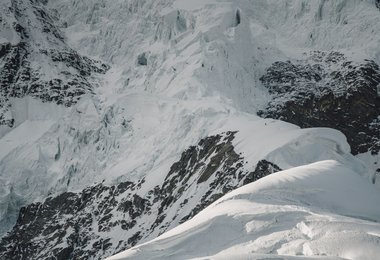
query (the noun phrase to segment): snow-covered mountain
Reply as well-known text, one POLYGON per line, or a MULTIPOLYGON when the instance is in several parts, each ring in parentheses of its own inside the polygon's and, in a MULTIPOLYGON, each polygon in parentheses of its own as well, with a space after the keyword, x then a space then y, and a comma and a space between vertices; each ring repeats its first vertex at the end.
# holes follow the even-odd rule
POLYGON ((378 244, 379 217, 376 205, 380 187, 380 83, 380 13, 378 0, 335 0, 257 0, 112 0, 4 0, 0 8, 0 235, 0 259, 102 259, 142 243, 121 256, 148 258, 245 257, 253 251, 259 259, 279 254, 288 257, 320 255, 353 259, 364 259, 363 251, 349 252, 345 249, 356 245, 367 248, 369 259, 377 253, 373 246, 378 244), (326 248, 332 239, 341 239, 344 232, 350 233, 342 248, 326 248), (205 233, 218 238, 214 244, 205 233), (196 247, 211 242, 210 248, 196 247), (173 237, 180 239, 178 243, 170 242, 173 237), (232 235, 223 239, 225 231, 232 235), (320 197, 315 191, 325 191, 320 197))

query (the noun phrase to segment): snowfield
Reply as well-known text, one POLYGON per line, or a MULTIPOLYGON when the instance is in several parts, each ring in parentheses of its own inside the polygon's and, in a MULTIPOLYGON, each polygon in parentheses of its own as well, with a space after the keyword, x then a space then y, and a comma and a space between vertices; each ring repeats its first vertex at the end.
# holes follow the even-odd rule
POLYGON ((192 219, 153 240, 106 259, 110 260, 123 259, 268 259, 357 259, 374 260, 380 255, 380 210, 378 206, 379 191, 350 169, 335 161, 323 161, 303 166, 297 167, 270 175, 227 194, 204 210, 192 219))

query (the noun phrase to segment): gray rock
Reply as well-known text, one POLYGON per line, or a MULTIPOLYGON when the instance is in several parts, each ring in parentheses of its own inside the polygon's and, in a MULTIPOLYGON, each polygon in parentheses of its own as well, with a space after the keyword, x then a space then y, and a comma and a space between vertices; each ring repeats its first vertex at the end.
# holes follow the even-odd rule
POLYGON ((364 153, 368 151, 377 154, 380 149, 380 97, 377 93, 377 87, 380 82, 380 72, 379 67, 374 61, 365 60, 361 63, 349 61, 343 54, 336 52, 314 52, 305 61, 281 61, 273 63, 267 70, 266 74, 261 77, 262 82, 272 95, 272 99, 265 110, 258 112, 261 117, 280 119, 297 125, 303 128, 312 127, 328 127, 338 129, 346 135, 353 154, 364 153))

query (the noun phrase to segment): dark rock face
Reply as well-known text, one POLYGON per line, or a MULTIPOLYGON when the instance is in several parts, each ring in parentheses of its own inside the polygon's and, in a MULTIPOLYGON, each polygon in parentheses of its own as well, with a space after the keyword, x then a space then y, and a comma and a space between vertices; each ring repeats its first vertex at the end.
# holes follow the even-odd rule
POLYGON ((281 170, 277 165, 270 162, 266 160, 263 160, 259 161, 255 168, 254 172, 250 172, 248 176, 244 179, 244 184, 247 184, 255 181, 273 173, 281 171, 281 170))
POLYGON ((243 185, 280 170, 279 166, 264 160, 259 162, 253 172, 244 168, 244 158, 235 152, 232 142, 235 136, 235 132, 229 132, 201 139, 196 146, 192 146, 182 153, 180 160, 174 163, 161 186, 157 186, 148 191, 144 191, 144 179, 134 183, 126 181, 112 187, 101 184, 87 188, 79 193, 66 192, 58 196, 49 198, 42 202, 32 204, 22 208, 15 226, 0 242, 0 259, 100 259, 131 247, 138 243, 151 239, 187 220, 228 192, 243 185))
MULTIPOLYGON (((236 132, 228 132, 221 135, 211 136, 201 140, 197 146, 192 146, 182 153, 181 159, 177 162, 173 164, 162 186, 160 194, 163 200, 159 213, 164 212, 167 207, 171 205, 171 202, 181 199, 184 193, 193 186, 204 186, 204 190, 203 195, 194 208, 185 216, 181 219, 181 223, 193 216, 213 202, 228 192, 234 189, 238 186, 248 173, 243 167, 244 163, 244 159, 235 152, 232 141, 236 132)), ((185 204, 189 203, 189 199, 185 200, 181 203, 185 204)))
POLYGON ((380 73, 379 66, 371 60, 365 60, 361 63, 350 61, 342 54, 337 52, 326 53, 322 52, 314 52, 305 61, 285 62, 280 61, 273 64, 261 78, 263 85, 267 87, 273 98, 265 110, 259 112, 259 116, 280 119, 304 127, 330 127, 340 130, 346 135, 353 154, 363 153, 369 151, 373 153, 378 153, 380 149, 380 95, 376 92, 380 82, 380 73))
POLYGON ((21 209, 18 220, 14 229, 0 242, 0 259, 48 259, 52 258, 63 259, 88 259, 106 252, 112 244, 111 239, 104 235, 115 226, 124 230, 131 229, 136 223, 135 219, 139 217, 144 212, 148 211, 150 206, 148 201, 133 193, 138 185, 128 182, 114 186, 108 187, 101 184, 86 189, 79 193, 67 192, 53 198, 49 198, 42 203, 35 203, 21 209), (118 213, 121 217, 115 219, 114 215, 118 213))
POLYGON ((7 112, 11 106, 9 99, 13 97, 20 98, 28 96, 42 100, 44 102, 52 102, 66 106, 70 106, 78 101, 83 94, 91 94, 93 87, 91 80, 91 74, 98 73, 104 74, 109 68, 109 66, 98 61, 95 61, 80 55, 65 44, 63 35, 55 24, 57 20, 54 13, 47 11, 42 1, 13 1, 9 12, 17 22, 12 26, 19 37, 19 43, 0 43, 0 125, 4 125, 13 126, 14 120, 7 112), (40 44, 42 40, 45 44, 40 44))

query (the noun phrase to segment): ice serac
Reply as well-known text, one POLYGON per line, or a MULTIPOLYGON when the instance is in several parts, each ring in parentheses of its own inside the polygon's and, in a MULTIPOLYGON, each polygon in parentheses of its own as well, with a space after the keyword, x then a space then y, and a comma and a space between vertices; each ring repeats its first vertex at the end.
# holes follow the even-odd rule
MULTIPOLYGON (((324 160, 335 160, 368 182, 379 188, 380 156, 378 152, 378 90, 380 55, 380 13, 374 0, 331 1, 283 0, 220 0, 48 0, 4 0, 1 5, 0 38, 0 230, 1 241, 0 258, 87 258, 100 259, 155 238, 161 234, 197 216, 206 207, 227 193, 272 173, 324 160)), ((271 238, 271 224, 261 226, 257 219, 248 225, 250 230, 260 227, 268 237, 247 251, 267 252, 265 246, 271 238)), ((318 255, 317 247, 301 244, 297 250, 289 249, 283 244, 280 255, 318 255)), ((372 218, 371 210, 364 208, 350 217, 354 222, 372 218)), ((359 225, 348 231, 357 234, 357 241, 366 240, 359 225)), ((305 236, 310 235, 308 221, 298 224, 305 236)), ((344 178, 351 175, 337 174, 344 184, 344 178)), ((339 191, 342 187, 336 182, 332 182, 339 191)))

